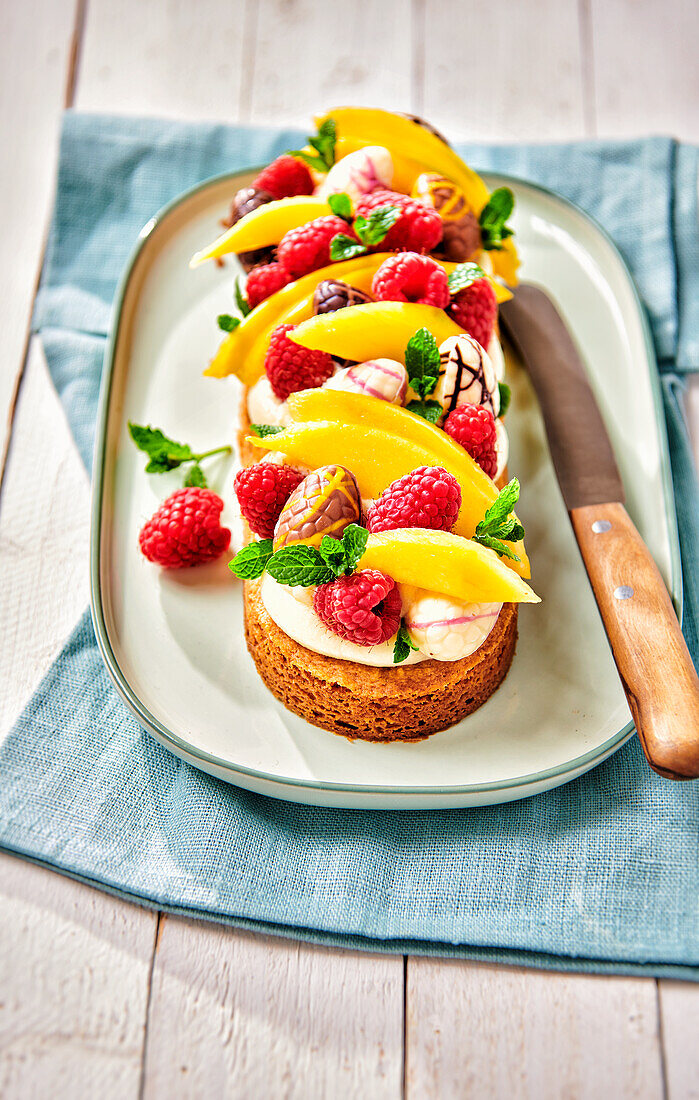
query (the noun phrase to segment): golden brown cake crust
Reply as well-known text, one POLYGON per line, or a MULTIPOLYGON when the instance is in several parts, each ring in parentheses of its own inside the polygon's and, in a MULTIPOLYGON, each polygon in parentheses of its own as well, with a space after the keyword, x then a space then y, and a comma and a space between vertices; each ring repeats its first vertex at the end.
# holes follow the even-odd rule
POLYGON ((517 641, 517 604, 505 604, 487 640, 473 655, 455 662, 426 661, 406 667, 377 668, 321 655, 305 648, 284 633, 269 616, 260 595, 261 581, 245 582, 245 629, 248 648, 264 683, 287 708, 314 725, 345 736, 372 741, 419 740, 453 725, 480 707, 502 683, 510 667, 517 641))

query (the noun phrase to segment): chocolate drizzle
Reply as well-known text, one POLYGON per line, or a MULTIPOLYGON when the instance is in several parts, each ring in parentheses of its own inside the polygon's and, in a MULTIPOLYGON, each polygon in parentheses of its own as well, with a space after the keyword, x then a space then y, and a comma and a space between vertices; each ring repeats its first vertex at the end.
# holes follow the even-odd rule
POLYGON ((457 407, 461 392, 477 382, 480 386, 480 397, 472 403, 491 407, 494 412, 491 393, 486 383, 484 362, 482 349, 475 341, 469 345, 478 357, 478 365, 475 366, 465 360, 462 349, 461 341, 457 341, 450 349, 440 352, 440 377, 445 378, 452 360, 456 365, 453 389, 451 393, 445 393, 443 401, 445 409, 447 415, 457 407), (465 372, 470 379, 465 386, 463 383, 465 372))

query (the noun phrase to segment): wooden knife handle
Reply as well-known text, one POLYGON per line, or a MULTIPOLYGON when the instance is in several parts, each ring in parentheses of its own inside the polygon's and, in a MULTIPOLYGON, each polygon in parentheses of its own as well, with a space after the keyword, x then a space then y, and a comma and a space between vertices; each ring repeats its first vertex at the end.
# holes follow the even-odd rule
POLYGON ((699 682, 668 592, 653 559, 622 504, 608 503, 577 508, 570 511, 571 521, 645 755, 652 768, 665 777, 677 780, 699 778, 699 682))

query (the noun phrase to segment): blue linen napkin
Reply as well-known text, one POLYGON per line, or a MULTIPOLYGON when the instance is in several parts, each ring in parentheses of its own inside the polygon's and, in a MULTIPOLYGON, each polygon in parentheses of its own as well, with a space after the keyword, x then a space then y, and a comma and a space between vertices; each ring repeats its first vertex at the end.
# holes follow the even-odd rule
MULTIPOLYGON (((338 811, 278 802, 228 786, 178 761, 140 729, 110 684, 86 613, 0 751, 0 842, 6 849, 142 904, 274 933, 373 950, 441 954, 562 969, 699 977, 699 819, 696 784, 671 784, 649 771, 635 739, 599 768, 565 787, 516 803, 481 809, 435 812, 338 811)), ((115 286, 142 225, 163 203, 206 176, 267 161, 300 141, 299 132, 66 114, 55 213, 34 322, 84 461, 90 467, 101 364, 115 286)), ((699 521, 697 489, 682 411, 683 373, 699 369, 699 245, 697 211, 698 150, 666 139, 545 146, 464 146, 460 150, 471 164, 540 181, 590 210, 613 236, 632 268, 649 312, 662 374, 684 564, 686 638, 697 659, 699 521)))

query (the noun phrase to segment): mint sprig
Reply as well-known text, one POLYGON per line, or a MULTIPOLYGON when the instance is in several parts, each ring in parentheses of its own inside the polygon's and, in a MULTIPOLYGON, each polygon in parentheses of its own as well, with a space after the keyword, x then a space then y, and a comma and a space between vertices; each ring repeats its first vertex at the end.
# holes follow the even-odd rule
POLYGON ((401 216, 400 208, 391 204, 384 204, 371 211, 368 218, 361 215, 355 219, 353 227, 357 240, 345 234, 339 234, 332 239, 330 249, 330 257, 332 261, 338 261, 350 259, 368 252, 369 248, 373 247, 383 241, 391 228, 401 216))
POLYGON ((502 250, 503 242, 514 234, 513 230, 505 224, 513 212, 514 204, 514 196, 510 188, 502 187, 495 190, 479 216, 479 222, 483 248, 487 250, 502 250))
POLYGON ((524 528, 511 513, 519 497, 520 486, 517 478, 513 478, 501 491, 496 499, 486 512, 484 518, 479 523, 473 536, 473 540, 493 550, 501 556, 517 561, 521 560, 506 542, 519 542, 524 536, 524 528))
POLYGON ((139 425, 129 422, 128 426, 131 437, 138 448, 148 455, 149 460, 145 468, 145 473, 164 473, 177 468, 182 465, 192 463, 183 485, 190 486, 206 487, 206 478, 199 464, 202 460, 217 454, 230 454, 233 448, 229 445, 216 448, 203 452, 195 453, 188 444, 175 441, 166 436, 160 429, 139 425))
POLYGON ((229 562, 229 568, 237 576, 242 579, 256 579, 263 574, 273 552, 273 543, 271 539, 265 539, 252 542, 238 552, 235 558, 229 562))
POLYGON ((440 357, 436 339, 424 326, 410 338, 405 351, 405 363, 411 387, 418 395, 418 399, 408 403, 407 408, 432 423, 436 423, 444 411, 440 402, 427 400, 428 396, 433 392, 439 379, 440 357))
POLYGON ((241 323, 241 319, 233 316, 230 314, 225 313, 218 315, 217 320, 218 327, 225 332, 230 333, 236 329, 241 323))
POLYGON ((349 222, 352 220, 352 206, 350 198, 345 192, 329 194, 327 201, 330 208, 333 214, 349 222))
POLYGON ((468 287, 474 282, 481 278, 487 277, 485 272, 476 262, 466 262, 458 265, 449 276, 448 281, 449 292, 452 297, 468 287))
POLYGON ((267 565, 267 571, 273 579, 284 585, 307 587, 327 583, 337 575, 322 557, 318 548, 304 544, 284 546, 271 557, 267 565))
POLYGON ((498 385, 500 402, 499 409, 499 416, 500 418, 504 417, 510 405, 511 399, 511 388, 507 383, 499 382, 498 385))
POLYGON ((409 401, 405 407, 409 411, 426 419, 429 423, 436 424, 444 413, 444 409, 440 402, 433 400, 428 400, 420 399, 409 401))
POLYGON ((412 651, 417 651, 417 647, 412 641, 403 621, 401 624, 395 638, 393 656, 393 663, 397 664, 406 660, 412 651))
POLYGON ((320 172, 327 173, 335 162, 336 126, 334 119, 328 118, 321 124, 316 135, 308 137, 307 142, 316 153, 309 154, 302 150, 291 150, 290 155, 298 158, 311 167, 320 172))
POLYGON ((250 429, 254 435, 260 438, 264 438, 278 434, 285 429, 281 426, 261 423, 257 424, 250 424, 250 429))
POLYGON ((243 318, 247 317, 251 310, 251 308, 243 291, 241 283, 241 278, 239 275, 235 282, 235 296, 236 304, 243 318))

